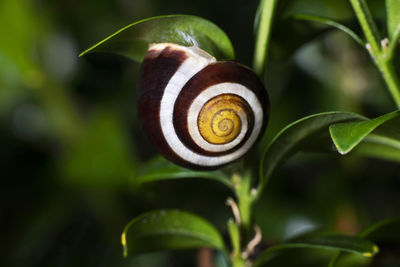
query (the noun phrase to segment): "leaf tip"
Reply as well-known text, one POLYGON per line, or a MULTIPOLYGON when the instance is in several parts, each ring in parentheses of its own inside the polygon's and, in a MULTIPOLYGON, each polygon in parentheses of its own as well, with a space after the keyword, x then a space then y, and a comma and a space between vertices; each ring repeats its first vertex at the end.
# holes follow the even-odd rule
POLYGON ((351 149, 345 149, 341 148, 338 146, 337 145, 337 149, 339 153, 339 154, 344 155, 345 155, 349 153, 351 149))
POLYGON ((82 52, 77 56, 80 57, 81 57, 85 55, 86 54, 86 50, 82 52))
POLYGON ((128 255, 127 245, 126 240, 126 235, 124 231, 121 236, 121 243, 123 247, 123 256, 125 259, 128 255))
POLYGON ((371 257, 378 253, 379 251, 379 247, 376 245, 374 245, 372 249, 372 252, 365 252, 361 254, 366 257, 371 257))
POLYGON ((338 138, 337 133, 338 124, 333 124, 329 126, 329 131, 331 139, 333 142, 335 147, 339 154, 344 155, 345 155, 351 151, 354 147, 354 146, 347 147, 349 146, 344 147, 339 140, 341 138, 338 138))
POLYGON ((89 48, 80 53, 79 56, 80 57, 84 56, 92 52, 90 51, 96 46, 93 46, 89 48))
POLYGON ((366 252, 362 254, 363 256, 367 257, 371 257, 374 255, 370 252, 366 252))
POLYGON ((376 245, 374 245, 373 248, 373 253, 375 254, 379 253, 379 247, 376 245))
POLYGON ((126 235, 124 231, 121 236, 121 242, 123 246, 126 246, 126 235))
POLYGON ((111 37, 109 37, 105 39, 104 40, 97 43, 88 48, 79 54, 79 57, 81 57, 93 52, 95 52, 94 49, 98 47, 102 44, 107 40, 111 37))
POLYGON ((353 148, 346 148, 342 147, 340 143, 334 138, 336 137, 331 136, 332 140, 337 151, 340 155, 345 155, 349 153, 352 149, 353 148))

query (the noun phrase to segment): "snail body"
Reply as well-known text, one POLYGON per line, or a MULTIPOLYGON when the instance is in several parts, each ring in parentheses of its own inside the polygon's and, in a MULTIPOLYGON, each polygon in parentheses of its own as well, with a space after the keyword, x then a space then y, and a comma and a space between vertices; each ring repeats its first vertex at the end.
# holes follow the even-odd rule
POLYGON ((162 155, 168 159, 182 166, 197 169, 214 169, 231 162, 241 157, 250 149, 264 129, 268 120, 269 106, 267 93, 258 77, 249 69, 237 63, 228 61, 219 61, 198 47, 188 47, 167 43, 151 45, 143 62, 139 84, 138 113, 143 127, 146 133, 162 155))

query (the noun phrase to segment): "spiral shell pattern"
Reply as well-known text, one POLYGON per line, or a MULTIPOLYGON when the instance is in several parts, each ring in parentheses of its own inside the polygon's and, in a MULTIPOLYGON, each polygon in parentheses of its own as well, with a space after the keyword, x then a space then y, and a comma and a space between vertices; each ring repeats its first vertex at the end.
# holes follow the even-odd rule
POLYGON ((183 166, 198 169, 214 169, 238 159, 250 149, 265 127, 268 119, 269 105, 266 91, 256 75, 249 69, 237 63, 226 61, 217 62, 211 55, 196 47, 188 47, 167 43, 151 45, 143 63, 139 84, 139 94, 138 105, 139 117, 146 133, 161 153, 170 160, 183 166))

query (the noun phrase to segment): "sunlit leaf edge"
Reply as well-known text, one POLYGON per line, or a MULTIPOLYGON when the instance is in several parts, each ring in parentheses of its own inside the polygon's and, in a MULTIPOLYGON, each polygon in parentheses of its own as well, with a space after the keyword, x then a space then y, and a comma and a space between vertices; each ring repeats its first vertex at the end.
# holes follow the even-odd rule
MULTIPOLYGON (((224 36, 227 46, 227 50, 221 54, 225 54, 226 59, 235 59, 235 54, 234 49, 230 40, 226 33, 215 24, 208 20, 197 16, 180 14, 174 14, 170 15, 164 15, 146 18, 132 23, 118 30, 101 41, 98 42, 90 47, 79 54, 79 58, 90 53, 97 52, 106 52, 104 51, 96 51, 96 48, 100 47, 100 46, 118 35, 126 30, 143 23, 159 19, 178 18, 184 18, 186 17, 190 19, 200 20, 207 23, 211 26, 219 31, 224 36)), ((189 45, 182 42, 176 44, 189 45)), ((206 51, 208 52, 212 54, 212 51, 206 51)), ((139 62, 142 60, 135 60, 139 62)), ((172 42, 175 43, 177 42, 172 42)))

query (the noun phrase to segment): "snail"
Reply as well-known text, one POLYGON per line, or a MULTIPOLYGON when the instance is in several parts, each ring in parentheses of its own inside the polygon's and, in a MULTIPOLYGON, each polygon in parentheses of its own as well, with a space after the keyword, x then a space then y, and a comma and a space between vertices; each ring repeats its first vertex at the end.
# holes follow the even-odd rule
POLYGON ((267 92, 256 74, 246 67, 238 63, 229 61, 218 61, 208 53, 195 46, 189 47, 168 43, 159 43, 150 45, 141 67, 139 82, 138 111, 139 118, 146 134, 164 157, 175 163, 188 168, 204 170, 215 169, 238 159, 246 153, 256 141, 267 124, 269 112, 269 104, 267 92))

